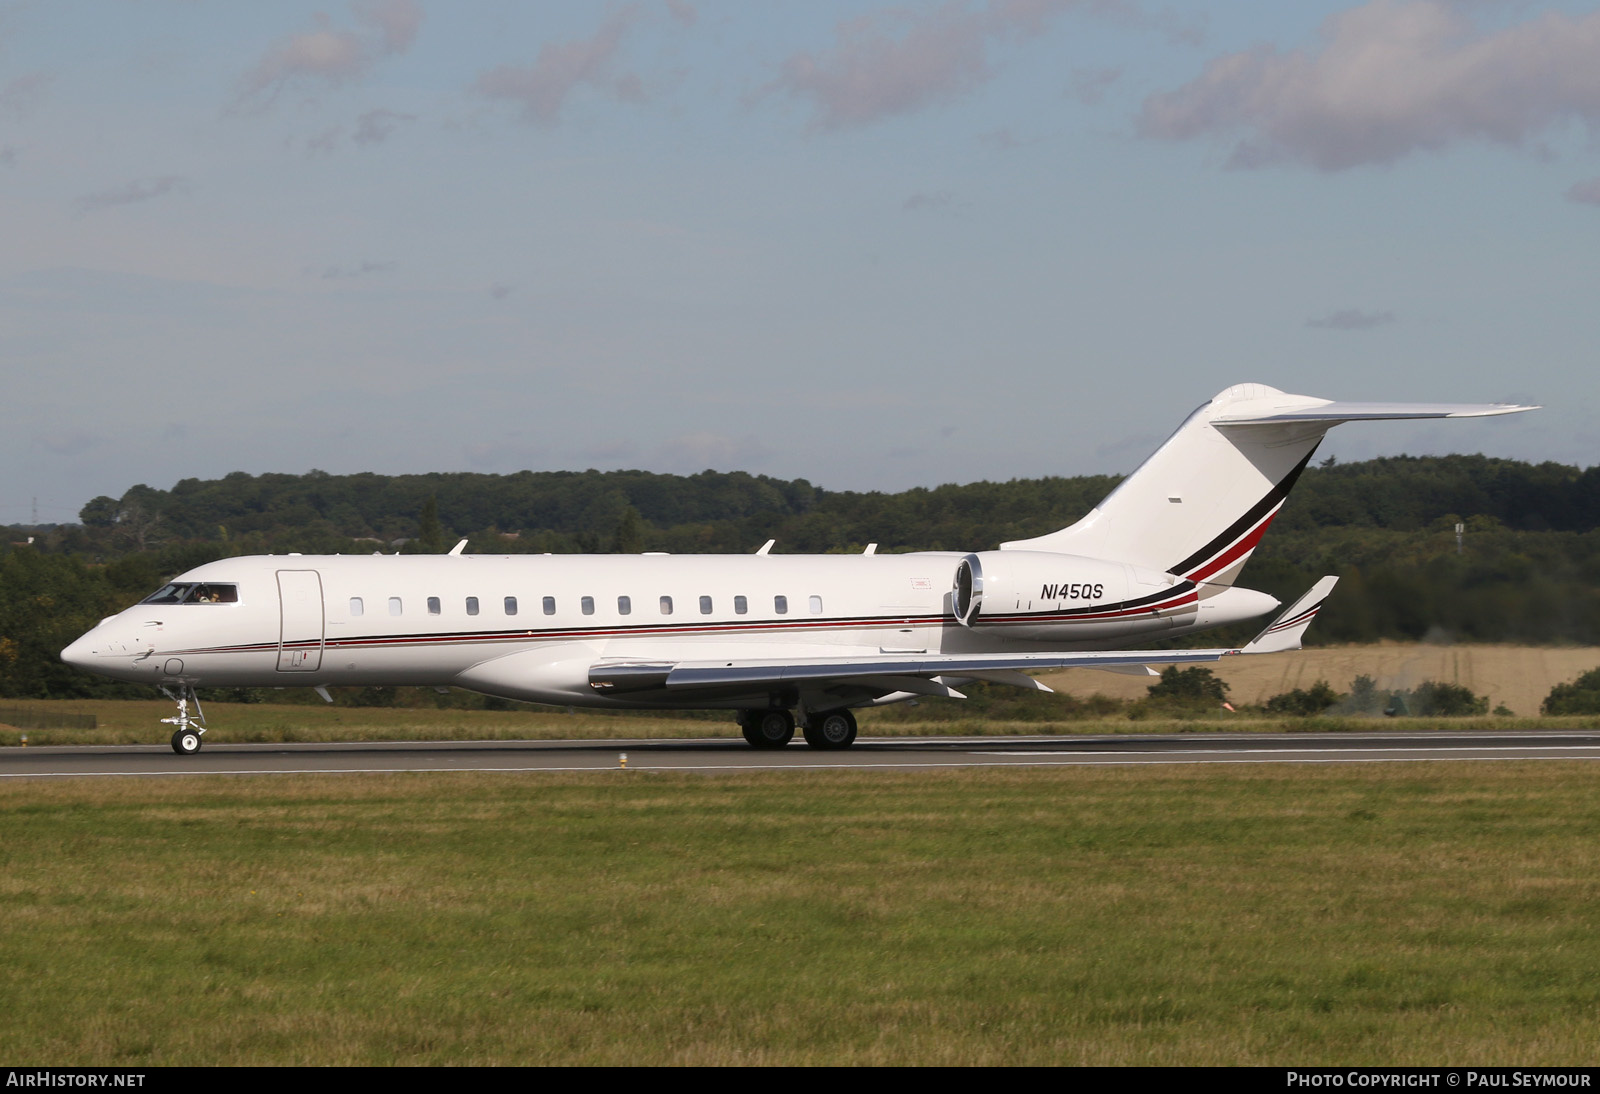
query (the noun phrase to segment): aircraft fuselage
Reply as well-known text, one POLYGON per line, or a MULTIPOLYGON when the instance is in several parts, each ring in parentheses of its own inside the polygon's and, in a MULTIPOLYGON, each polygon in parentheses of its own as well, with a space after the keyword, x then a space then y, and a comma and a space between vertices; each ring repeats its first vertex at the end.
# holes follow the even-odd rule
POLYGON ((787 659, 862 654, 936 654, 1112 648, 1256 617, 1277 605, 1265 593, 1193 582, 1119 563, 1064 555, 984 554, 613 556, 490 555, 257 556, 218 560, 180 575, 166 591, 105 620, 62 653, 68 663, 125 680, 178 687, 456 686, 511 698, 566 705, 738 707, 767 704, 774 696, 727 692, 691 695, 648 690, 610 693, 591 684, 590 665, 611 660, 787 659), (951 591, 963 560, 990 560, 991 580, 980 605, 958 620, 951 591))

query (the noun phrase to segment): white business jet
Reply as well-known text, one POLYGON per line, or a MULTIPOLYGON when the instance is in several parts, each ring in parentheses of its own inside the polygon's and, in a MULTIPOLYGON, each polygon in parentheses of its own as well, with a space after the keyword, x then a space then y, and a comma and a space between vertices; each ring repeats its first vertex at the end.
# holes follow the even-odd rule
POLYGON ((1060 531, 976 553, 778 555, 694 556, 464 555, 462 547, 438 556, 257 556, 224 559, 192 569, 132 608, 105 620, 62 652, 66 662, 108 676, 160 686, 179 704, 171 746, 182 755, 199 751, 205 726, 195 687, 308 686, 405 686, 459 687, 519 701, 612 708, 714 708, 735 710, 747 741, 758 749, 786 746, 799 723, 809 746, 845 749, 857 736, 853 709, 929 695, 961 697, 958 686, 975 679, 1049 691, 1026 671, 1082 666, 1154 676, 1153 665, 1204 664, 1226 656, 1293 650, 1335 583, 1325 577, 1243 649, 1125 650, 1115 648, 1258 617, 1278 606, 1275 599, 1234 582, 1328 428, 1353 420, 1479 417, 1535 409, 1523 405, 1336 403, 1248 383, 1228 388, 1193 412, 1161 447, 1082 520, 1060 531))

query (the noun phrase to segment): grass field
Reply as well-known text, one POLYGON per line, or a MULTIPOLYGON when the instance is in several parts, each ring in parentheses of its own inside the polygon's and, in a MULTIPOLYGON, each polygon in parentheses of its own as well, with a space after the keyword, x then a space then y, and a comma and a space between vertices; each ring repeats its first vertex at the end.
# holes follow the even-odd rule
MULTIPOLYGON (((619 717, 602 713, 565 713, 558 710, 486 710, 207 703, 208 743, 282 743, 358 740, 515 740, 739 737, 731 716, 706 719, 637 716, 619 717)), ((1240 732, 1354 732, 1435 730, 1550 730, 1594 728, 1594 717, 1372 718, 1217 716, 1183 720, 1108 718, 1056 722, 996 720, 978 715, 965 719, 920 722, 881 718, 871 710, 859 712, 863 735, 922 736, 930 735, 1137 734, 1240 732)), ((21 708, 96 715, 98 729, 20 729, 0 724, 0 747, 28 745, 165 744, 172 730, 159 721, 175 712, 167 700, 10 701, 21 708)))
POLYGON ((1549 763, 1336 767, 1047 769, 914 773, 489 775, 469 774, 8 782, 0 787, 0 1059, 29 1064, 742 1063, 1589 1064, 1600 1041, 1600 801, 1593 764, 1549 763))

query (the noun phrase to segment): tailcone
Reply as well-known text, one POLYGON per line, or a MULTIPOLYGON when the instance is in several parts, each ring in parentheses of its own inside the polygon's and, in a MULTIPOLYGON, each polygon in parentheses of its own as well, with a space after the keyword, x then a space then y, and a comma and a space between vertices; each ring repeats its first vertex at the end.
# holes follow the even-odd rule
POLYGON ((1281 605, 1279 600, 1263 592, 1231 586, 1202 585, 1195 624, 1197 628, 1221 626, 1253 619, 1275 610, 1281 605))

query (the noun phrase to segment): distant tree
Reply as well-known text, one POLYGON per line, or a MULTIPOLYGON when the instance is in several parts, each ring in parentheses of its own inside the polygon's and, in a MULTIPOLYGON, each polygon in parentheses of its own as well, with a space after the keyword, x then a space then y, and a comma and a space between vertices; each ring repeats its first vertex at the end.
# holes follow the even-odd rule
POLYGON ((111 528, 116 522, 120 506, 117 500, 103 495, 94 498, 80 510, 79 517, 82 524, 88 527, 103 528, 111 528))
POLYGON ((114 526, 116 535, 136 551, 145 551, 165 539, 164 519, 161 513, 152 509, 141 501, 135 500, 122 506, 117 513, 114 526))
POLYGON ((619 516, 610 546, 611 553, 636 554, 644 550, 644 539, 639 511, 630 504, 625 507, 619 516))
POLYGON ((1540 706, 1545 715, 1600 714, 1600 667, 1580 675, 1574 682, 1555 685, 1540 706))
POLYGON ((1352 682, 1346 701, 1350 710, 1356 713, 1375 714, 1382 710, 1385 705, 1385 696, 1378 691, 1375 682, 1371 676, 1363 674, 1356 677, 1352 682))
POLYGON ((445 551, 445 533, 439 518, 437 496, 431 494, 423 503, 419 519, 419 530, 417 538, 412 545, 414 549, 426 554, 439 554, 445 551))

